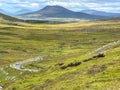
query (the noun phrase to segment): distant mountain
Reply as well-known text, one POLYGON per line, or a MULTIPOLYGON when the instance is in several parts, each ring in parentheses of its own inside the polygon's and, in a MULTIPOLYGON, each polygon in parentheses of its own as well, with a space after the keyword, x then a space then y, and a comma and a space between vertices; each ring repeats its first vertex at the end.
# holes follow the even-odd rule
POLYGON ((27 9, 23 9, 16 11, 16 14, 14 15, 20 15, 28 13, 33 12, 33 10, 27 9))
POLYGON ((0 13, 6 14, 8 12, 3 11, 5 10, 0 9, 0 13))
POLYGON ((100 11, 94 10, 82 10, 81 12, 93 15, 103 16, 114 17, 120 17, 120 13, 112 13, 100 11))
POLYGON ((17 11, 13 13, 5 11, 1 9, 0 8, 0 13, 6 14, 7 15, 14 16, 23 14, 33 12, 33 10, 28 9, 24 8, 26 9, 22 9, 17 11))
POLYGON ((0 22, 12 22, 21 21, 23 20, 18 19, 14 17, 13 17, 0 13, 0 22))
POLYGON ((14 16, 12 15, 16 15, 15 14, 8 12, 4 10, 0 9, 0 13, 7 15, 14 16))
POLYGON ((73 18, 88 19, 101 19, 105 18, 105 17, 93 15, 91 15, 81 12, 76 12, 72 11, 60 6, 46 6, 46 7, 38 11, 34 12, 21 15, 20 16, 20 17, 25 18, 73 18))
POLYGON ((1 14, 3 11, 1 8, 0 10, 1 14))

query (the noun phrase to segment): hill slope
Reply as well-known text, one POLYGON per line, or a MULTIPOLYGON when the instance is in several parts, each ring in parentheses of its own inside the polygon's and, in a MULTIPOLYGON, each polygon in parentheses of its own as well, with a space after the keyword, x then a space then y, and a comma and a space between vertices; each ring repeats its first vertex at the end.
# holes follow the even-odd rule
POLYGON ((17 19, 13 17, 0 13, 0 22, 12 22, 23 21, 21 20, 17 19))

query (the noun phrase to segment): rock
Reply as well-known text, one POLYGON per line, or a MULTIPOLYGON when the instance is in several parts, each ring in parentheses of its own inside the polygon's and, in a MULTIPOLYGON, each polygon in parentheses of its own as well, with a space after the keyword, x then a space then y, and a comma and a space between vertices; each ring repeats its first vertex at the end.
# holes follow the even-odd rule
POLYGON ((105 54, 104 53, 100 53, 99 52, 98 57, 105 57, 105 54))
POLYGON ((0 86, 0 90, 3 90, 2 86, 0 86))

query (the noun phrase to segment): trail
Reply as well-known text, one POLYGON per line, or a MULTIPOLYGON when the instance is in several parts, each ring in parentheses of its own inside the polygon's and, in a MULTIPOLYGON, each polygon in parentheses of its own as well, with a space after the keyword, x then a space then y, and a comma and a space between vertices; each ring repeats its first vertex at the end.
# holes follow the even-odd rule
POLYGON ((97 49, 90 54, 97 54, 105 51, 113 46, 115 46, 120 45, 120 40, 113 42, 105 45, 97 49))
POLYGON ((18 70, 25 71, 34 72, 38 72, 40 70, 28 69, 26 68, 22 66, 22 65, 26 63, 35 62, 42 61, 43 60, 45 56, 40 56, 33 58, 22 61, 20 61, 10 65, 10 67, 18 70))
MULTIPOLYGON (((10 65, 10 67, 21 71, 26 71, 33 72, 37 72, 40 70, 28 69, 22 66, 23 64, 31 62, 36 62, 44 60, 44 57, 46 56, 39 56, 37 57, 26 60, 22 61, 20 61, 10 65)), ((112 47, 113 46, 120 45, 120 40, 118 41, 116 41, 105 45, 97 49, 90 54, 90 55, 95 54, 101 53, 102 52, 112 47)))

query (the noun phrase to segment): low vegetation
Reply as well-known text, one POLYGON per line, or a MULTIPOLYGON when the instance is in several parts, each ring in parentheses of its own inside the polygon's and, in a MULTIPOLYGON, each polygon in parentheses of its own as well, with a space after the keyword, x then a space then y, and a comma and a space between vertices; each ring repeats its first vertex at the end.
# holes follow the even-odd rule
POLYGON ((18 22, 13 24, 7 23, 0 23, 0 85, 6 90, 119 90, 120 80, 120 74, 119 70, 120 66, 120 49, 119 45, 110 48, 110 49, 106 50, 104 54, 94 55, 91 59, 91 52, 102 46, 112 42, 120 40, 120 19, 114 19, 114 20, 83 22, 72 23, 56 24, 38 24, 40 23, 31 24, 18 22), (10 64, 15 62, 24 60, 35 57, 39 56, 41 55, 48 55, 43 61, 37 62, 32 62, 24 64, 24 68, 25 67, 32 69, 37 69, 40 71, 35 73, 31 72, 27 72, 21 71, 11 68, 10 69, 10 64))

